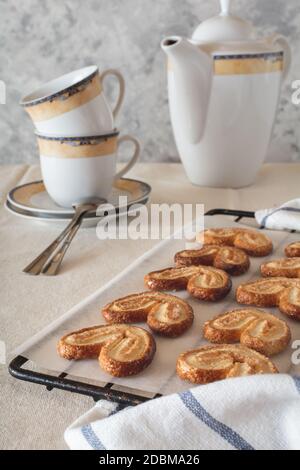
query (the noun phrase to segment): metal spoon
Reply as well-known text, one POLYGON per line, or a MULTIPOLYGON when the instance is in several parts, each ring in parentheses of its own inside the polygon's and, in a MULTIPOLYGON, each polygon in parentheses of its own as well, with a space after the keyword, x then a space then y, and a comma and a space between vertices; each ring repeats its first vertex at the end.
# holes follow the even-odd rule
POLYGON ((95 211, 100 204, 106 202, 105 200, 98 200, 81 204, 74 204, 75 213, 71 221, 68 225, 56 239, 36 258, 22 271, 25 273, 33 275, 38 275, 42 273, 48 275, 56 275, 66 252, 69 247, 79 228, 85 215, 89 212, 93 210, 95 211), (60 250, 56 253, 57 250, 62 242, 64 242, 60 250))

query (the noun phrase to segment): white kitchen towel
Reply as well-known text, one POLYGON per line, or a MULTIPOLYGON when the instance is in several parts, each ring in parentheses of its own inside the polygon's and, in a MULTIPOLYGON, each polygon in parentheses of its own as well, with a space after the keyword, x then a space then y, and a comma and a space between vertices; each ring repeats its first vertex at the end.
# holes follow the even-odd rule
POLYGON ((80 418, 65 431, 65 439, 70 449, 91 450, 185 450, 284 450, 300 450, 300 379, 287 375, 260 375, 231 379, 193 388, 189 391, 149 401, 141 405, 120 410, 119 406, 101 399, 93 408, 80 418))
POLYGON ((257 219, 258 224, 264 228, 267 228, 275 230, 295 230, 300 232, 300 198, 298 198, 287 202, 279 207, 268 209, 260 210, 255 213, 256 221, 257 219))

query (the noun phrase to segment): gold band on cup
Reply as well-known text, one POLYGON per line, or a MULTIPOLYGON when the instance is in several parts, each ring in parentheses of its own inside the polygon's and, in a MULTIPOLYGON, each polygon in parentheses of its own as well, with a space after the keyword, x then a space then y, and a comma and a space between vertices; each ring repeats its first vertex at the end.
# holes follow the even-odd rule
POLYGON ((53 138, 37 134, 37 137, 40 155, 62 159, 69 158, 88 158, 112 155, 116 152, 118 143, 118 131, 113 134, 105 136, 69 138, 53 138))
POLYGON ((95 98, 102 93, 102 87, 99 72, 91 78, 91 79, 80 85, 74 87, 71 91, 67 90, 64 94, 60 94, 51 100, 49 100, 36 104, 25 106, 25 109, 35 123, 36 122, 43 121, 54 118, 79 107, 87 103, 95 98))

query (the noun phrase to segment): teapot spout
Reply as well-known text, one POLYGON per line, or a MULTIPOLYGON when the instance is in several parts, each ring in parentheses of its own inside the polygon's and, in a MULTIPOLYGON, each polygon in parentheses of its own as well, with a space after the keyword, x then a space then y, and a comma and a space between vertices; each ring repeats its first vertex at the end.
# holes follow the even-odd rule
POLYGON ((210 55, 209 55, 198 46, 187 40, 178 36, 173 36, 164 39, 160 45, 169 58, 169 93, 171 112, 172 117, 177 116, 181 123, 181 129, 184 137, 189 143, 194 144, 200 142, 204 134, 207 117, 210 98, 213 75, 213 61, 210 55))

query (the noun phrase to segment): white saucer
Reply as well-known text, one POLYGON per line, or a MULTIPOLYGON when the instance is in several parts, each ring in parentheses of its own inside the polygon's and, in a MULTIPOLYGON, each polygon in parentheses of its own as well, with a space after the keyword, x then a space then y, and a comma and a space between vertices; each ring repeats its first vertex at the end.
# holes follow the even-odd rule
MULTIPOLYGON (((63 223, 67 222, 73 217, 74 209, 67 209, 59 206, 54 203, 46 191, 42 181, 37 181, 16 187, 9 192, 6 202, 6 208, 15 215, 32 220, 47 222, 63 223)), ((112 216, 116 213, 120 215, 130 214, 130 208, 135 204, 146 204, 149 198, 151 191, 151 187, 146 183, 136 180, 123 178, 115 182, 111 195, 108 198, 107 203, 114 206, 114 211, 109 211, 104 215, 112 216), (126 204, 119 204, 119 196, 127 196, 126 204)), ((95 225, 100 219, 95 212, 91 212, 84 218, 84 226, 90 226, 95 225)))

